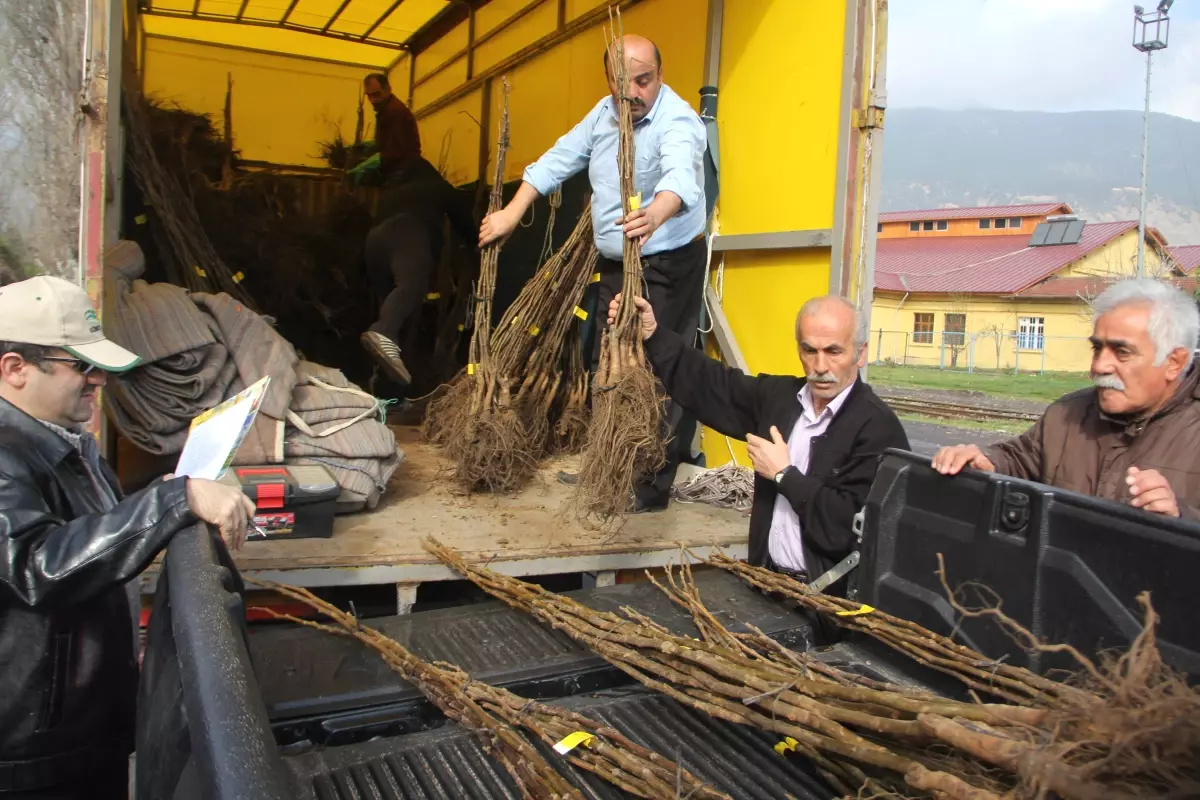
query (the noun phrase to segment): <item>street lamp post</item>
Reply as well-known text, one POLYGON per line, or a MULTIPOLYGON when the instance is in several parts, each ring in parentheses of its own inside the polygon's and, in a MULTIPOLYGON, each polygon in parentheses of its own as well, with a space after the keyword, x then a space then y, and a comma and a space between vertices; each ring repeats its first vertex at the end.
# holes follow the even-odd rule
POLYGON ((1169 28, 1168 12, 1174 0, 1160 0, 1156 10, 1148 13, 1139 5, 1134 6, 1135 19, 1132 45, 1138 50, 1146 54, 1146 79, 1143 127, 1143 141, 1137 259, 1137 278, 1145 277, 1145 227, 1147 202, 1149 122, 1152 55, 1154 51, 1164 49, 1168 46, 1169 28))

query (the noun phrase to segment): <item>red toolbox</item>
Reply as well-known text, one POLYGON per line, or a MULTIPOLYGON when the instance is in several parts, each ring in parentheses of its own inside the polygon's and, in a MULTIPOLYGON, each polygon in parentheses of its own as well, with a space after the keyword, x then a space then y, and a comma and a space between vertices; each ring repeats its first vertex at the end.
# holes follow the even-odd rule
POLYGON ((342 490, 329 471, 320 465, 289 466, 285 465, 231 467, 225 471, 220 480, 228 484, 238 486, 256 505, 255 523, 266 533, 269 539, 300 538, 328 538, 332 536, 337 501, 342 490))

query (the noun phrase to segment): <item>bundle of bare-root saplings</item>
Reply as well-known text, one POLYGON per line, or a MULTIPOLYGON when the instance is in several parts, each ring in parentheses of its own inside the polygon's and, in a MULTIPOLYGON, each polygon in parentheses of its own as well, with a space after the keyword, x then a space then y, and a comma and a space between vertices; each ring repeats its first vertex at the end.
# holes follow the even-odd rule
POLYGON ((307 605, 331 619, 336 625, 308 621, 266 610, 269 614, 333 634, 354 638, 380 655, 390 668, 408 681, 447 716, 478 735, 485 748, 507 771, 523 797, 541 800, 584 800, 585 796, 554 762, 564 759, 636 797, 669 800, 686 797, 696 800, 729 800, 727 795, 705 784, 674 761, 631 740, 612 727, 578 713, 525 698, 474 679, 455 665, 425 661, 391 638, 301 588, 263 582, 258 584, 307 605), (547 758, 549 749, 558 755, 547 758))
MULTIPOLYGON (((423 429, 428 439, 444 448, 459 486, 469 491, 505 492, 518 488, 535 472, 539 457, 569 448, 585 416, 587 378, 575 331, 578 305, 596 264, 590 209, 585 208, 571 236, 529 281, 493 328, 491 324, 500 242, 489 244, 482 253, 468 366, 451 383, 444 395, 430 404, 423 429)), ((489 210, 490 214, 501 207, 505 157, 508 144, 507 83, 489 210)))
MULTIPOLYGON (((576 512, 581 519, 603 523, 632 509, 635 480, 655 471, 665 460, 665 443, 661 426, 662 406, 657 385, 644 353, 639 317, 633 301, 642 296, 643 274, 639 242, 626 236, 623 240, 622 302, 614 324, 604 332, 597 370, 592 383, 592 414, 583 453, 575 500, 576 512)), ((637 208, 640 202, 634 182, 635 155, 630 100, 622 94, 617 104, 619 131, 618 162, 623 217, 637 208)), ((609 55, 617 86, 626 86, 628 78, 618 11, 614 31, 610 29, 609 55)), ((597 309, 597 315, 607 314, 608 309, 597 309)))
MULTIPOLYGON (((705 608, 687 569, 661 589, 691 613, 702 638, 678 636, 629 608, 622 614, 598 611, 534 585, 467 563, 459 554, 434 542, 426 545, 433 554, 493 596, 572 637, 648 687, 720 719, 759 728, 782 737, 777 750, 806 756, 836 790, 849 797, 925 797, 979 800, 1062 798, 1069 800, 1200 797, 1200 692, 1162 662, 1153 637, 1157 620, 1144 597, 1145 628, 1127 653, 1096 664, 1075 652, 1082 669, 1077 679, 1060 681, 997 662, 918 626, 853 602, 813 594, 791 578, 726 560, 716 563, 762 587, 784 592, 820 613, 871 633, 920 663, 939 664, 973 690, 972 702, 940 697, 923 690, 871 680, 786 649, 757 630, 734 634, 705 608)), ((1028 646, 1062 648, 1026 640, 1028 646)), ((1018 637, 1018 625, 1002 620, 1018 637)))

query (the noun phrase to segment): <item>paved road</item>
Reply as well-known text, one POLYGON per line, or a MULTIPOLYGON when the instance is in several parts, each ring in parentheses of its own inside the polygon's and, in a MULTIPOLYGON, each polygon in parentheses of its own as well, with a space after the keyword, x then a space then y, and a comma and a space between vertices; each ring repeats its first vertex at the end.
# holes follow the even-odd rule
POLYGON ((908 436, 911 449, 917 454, 930 457, 942 446, 965 443, 973 443, 982 445, 989 444, 1009 438, 1009 434, 990 433, 928 423, 904 420, 902 422, 908 436))

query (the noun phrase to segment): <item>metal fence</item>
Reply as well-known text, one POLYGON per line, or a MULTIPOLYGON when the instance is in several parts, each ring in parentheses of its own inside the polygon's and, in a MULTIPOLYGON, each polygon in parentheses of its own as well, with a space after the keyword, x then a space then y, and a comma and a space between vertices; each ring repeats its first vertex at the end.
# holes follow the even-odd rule
POLYGON ((1091 359, 1091 345, 1086 337, 1049 336, 1011 332, 1004 333, 982 332, 975 333, 891 331, 879 329, 872 332, 869 347, 869 363, 929 367, 970 372, 978 371, 1043 372, 1087 372, 1091 359))

